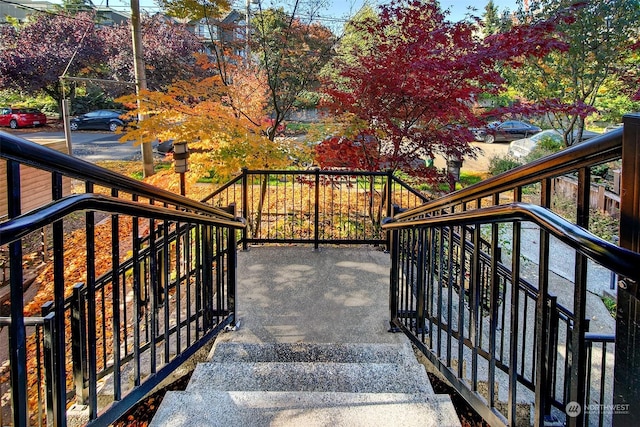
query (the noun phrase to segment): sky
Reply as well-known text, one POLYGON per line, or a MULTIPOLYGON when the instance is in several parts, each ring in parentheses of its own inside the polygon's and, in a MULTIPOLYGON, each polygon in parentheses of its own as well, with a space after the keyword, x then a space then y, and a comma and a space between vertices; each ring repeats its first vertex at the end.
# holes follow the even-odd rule
MULTIPOLYGON (((325 0, 329 3, 327 10, 320 13, 322 17, 345 18, 354 15, 365 2, 376 4, 388 3, 388 0, 325 0)), ((474 13, 480 17, 488 0, 440 0, 441 8, 450 10, 449 18, 453 21, 458 21, 463 19, 469 7, 473 7, 477 10, 474 13)), ((104 6, 108 3, 110 7, 120 10, 128 10, 130 6, 130 0, 93 0, 94 4, 104 6)), ((494 4, 501 10, 508 8, 514 11, 517 7, 517 0, 494 0, 494 4)), ((151 12, 159 11, 153 0, 140 0, 141 9, 151 12)), ((246 0, 232 0, 234 6, 239 9, 244 9, 246 4, 246 0)), ((262 0, 266 3, 281 3, 276 0, 262 0)), ((52 0, 55 2, 60 2, 60 0, 52 0)))

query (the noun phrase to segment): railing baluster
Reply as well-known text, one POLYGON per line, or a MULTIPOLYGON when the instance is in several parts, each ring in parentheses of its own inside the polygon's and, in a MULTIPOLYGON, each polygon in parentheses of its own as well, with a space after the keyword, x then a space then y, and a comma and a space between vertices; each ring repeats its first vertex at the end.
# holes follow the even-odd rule
MULTIPOLYGON (((585 391, 585 395, 584 402, 588 404, 591 400, 591 389, 590 385, 591 383, 591 379, 592 369, 586 369, 586 382, 587 386, 585 391)), ((593 342, 589 341, 585 344, 586 350, 586 354, 585 363, 587 363, 589 367, 592 367, 593 360, 592 356, 593 348, 593 342)), ((585 413, 583 419, 586 426, 590 425, 590 413, 585 413)), ((604 365, 602 370, 601 375, 604 375, 604 365)), ((602 403, 602 401, 599 402, 602 403)))
MULTIPOLYGON (((498 265, 499 240, 498 229, 498 224, 495 223, 491 225, 490 272, 489 319, 489 340, 488 381, 488 401, 490 409, 495 407, 496 357, 496 347, 498 327, 497 322, 500 288, 499 288, 498 265)), ((493 196, 493 205, 499 205, 499 194, 493 196)))
POLYGON ((480 249, 481 231, 479 225, 475 225, 474 229, 473 250, 471 266, 470 301, 470 338, 472 345, 471 354, 472 352, 472 390, 477 392, 478 386, 478 349, 480 345, 479 330, 479 325, 481 313, 481 301, 480 299, 481 285, 480 281, 481 277, 480 249))
POLYGON ((227 246, 226 250, 227 256, 227 263, 226 267, 227 275, 227 308, 229 313, 232 317, 232 321, 231 325, 235 326, 237 322, 236 305, 236 287, 237 283, 236 274, 237 261, 236 250, 236 234, 235 230, 227 230, 227 246))
MULTIPOLYGON (((192 287, 191 280, 193 272, 193 256, 191 235, 196 231, 192 223, 186 223, 185 244, 185 277, 186 299, 185 306, 186 304, 186 328, 185 332, 186 346, 190 347, 192 343, 191 331, 192 327, 192 311, 191 313, 192 305, 192 287)), ((235 236, 236 231, 232 231, 235 236)))
MULTIPOLYGON (((438 233, 435 228, 430 227, 421 229, 425 236, 424 239, 426 249, 419 250, 427 252, 427 258, 420 267, 421 273, 427 275, 425 296, 426 300, 426 309, 429 316, 425 318, 429 321, 428 325, 425 323, 419 326, 422 330, 422 338, 424 341, 424 335, 429 333, 429 345, 433 348, 435 344, 433 337, 433 304, 434 284, 436 280, 436 263, 438 259, 435 252, 439 250, 436 242, 438 233), (427 271, 423 273, 425 266, 427 266, 427 271)), ((438 282, 441 280, 438 277, 438 282)))
POLYGON ((314 173, 315 180, 314 203, 314 250, 318 251, 319 247, 319 214, 320 210, 319 203, 320 179, 320 173, 319 169, 315 169, 315 175, 314 173))
POLYGON ((547 418, 551 415, 552 401, 557 398, 555 384, 556 366, 557 344, 559 321, 558 314, 557 297, 549 294, 548 301, 548 310, 549 320, 548 333, 545 338, 547 350, 545 357, 547 361, 546 381, 547 389, 546 393, 548 398, 544 409, 544 413, 547 418))
MULTIPOLYGON (((602 405, 606 405, 605 399, 606 381, 607 365, 606 361, 607 351, 607 342, 602 340, 601 345, 601 360, 600 385, 599 390, 600 388, 599 398, 598 402, 602 405)), ((603 427, 604 423, 604 412, 602 409, 599 413, 599 420, 598 425, 603 427)), ((588 379, 586 383, 587 390, 591 390, 590 382, 588 379)), ((590 354, 592 350, 592 346, 589 347, 589 352, 590 354)), ((587 372, 590 373, 592 369, 588 369, 587 372)), ((591 358, 591 353, 588 357, 591 358)), ((587 366, 591 366, 589 363, 587 366)))
POLYGON ((55 339, 55 314, 53 310, 52 303, 48 303, 46 309, 43 305, 43 315, 44 319, 43 330, 43 340, 45 375, 47 413, 47 425, 52 425, 57 426, 61 422, 60 418, 60 414, 56 414, 54 407, 54 399, 53 395, 56 382, 55 351, 56 346, 55 339))
MULTIPOLYGON (((242 215, 248 222, 248 224, 251 224, 251 219, 252 217, 249 209, 248 194, 248 172, 246 168, 242 168, 242 204, 241 209, 242 215)), ((242 231, 242 247, 244 251, 248 250, 248 231, 246 227, 242 231)))
POLYGON ((222 312, 225 308, 225 283, 223 273, 225 264, 224 259, 224 241, 221 230, 218 226, 214 230, 214 248, 215 266, 215 281, 216 285, 215 289, 216 299, 215 311, 216 315, 216 319, 215 323, 219 323, 222 315, 222 312))
MULTIPOLYGON (((54 365, 56 366, 56 371, 54 379, 55 383, 55 389, 53 397, 54 401, 54 418, 59 422, 58 426, 66 426, 66 380, 65 333, 65 318, 64 307, 65 299, 64 292, 65 283, 64 272, 65 268, 64 249, 64 235, 63 220, 58 220, 53 223, 53 245, 54 295, 55 329, 54 365)), ((58 173, 52 173, 53 200, 62 199, 62 175, 58 173)))
POLYGON ((80 405, 87 405, 89 402, 89 383, 85 388, 85 381, 88 380, 88 370, 89 370, 87 357, 88 353, 87 346, 87 333, 86 328, 87 324, 86 309, 86 299, 84 295, 84 291, 85 287, 84 283, 76 283, 73 287, 73 294, 71 320, 72 358, 73 374, 75 389, 76 403, 80 405))
MULTIPOLYGON (((388 169, 386 176, 386 217, 390 219, 393 215, 393 203, 392 199, 393 189, 393 171, 388 169)), ((386 234, 387 243, 386 245, 389 250, 391 243, 390 241, 391 237, 391 232, 387 231, 386 234)))
MULTIPOLYGON (((86 211, 85 215, 86 261, 87 310, 87 355, 88 405, 89 405, 90 419, 95 419, 97 416, 97 397, 96 393, 97 385, 96 373, 97 369, 96 324, 96 303, 95 280, 95 216, 93 211, 86 211)), ((85 183, 85 193, 92 193, 94 188, 91 182, 85 183)))
MULTIPOLYGON (((466 370, 463 370, 464 366, 465 319, 464 315, 465 311, 466 279, 468 271, 466 266, 467 250, 467 229, 466 225, 461 225, 460 230, 460 276, 458 294, 458 325, 459 335, 457 344, 458 348, 457 373, 458 378, 464 378, 466 375, 466 370)), ((462 212, 466 211, 466 203, 462 203, 462 212)))
MULTIPOLYGON (((111 306, 112 314, 112 332, 113 336, 112 340, 113 356, 113 397, 115 401, 119 401, 122 395, 121 358, 121 317, 120 306, 121 302, 120 295, 120 284, 124 285, 125 279, 121 281, 119 272, 120 268, 120 226, 119 215, 115 214, 111 216, 111 270, 112 274, 111 281, 112 302, 111 306)), ((118 190, 112 189, 111 197, 118 197, 118 190)), ((107 336, 102 339, 107 343, 107 336)), ((126 299, 126 294, 122 294, 126 299)))
MULTIPOLYGON (((167 364, 170 360, 170 341, 169 337, 170 321, 170 313, 171 303, 169 300, 169 289, 171 285, 170 272, 171 268, 170 259, 170 249, 169 245, 170 233, 170 222, 164 219, 162 226, 162 252, 161 277, 162 289, 163 327, 164 325, 163 336, 164 346, 163 363, 167 364)), ((155 363, 153 363, 151 372, 155 374, 155 363)))
POLYGON ((414 297, 416 301, 416 315, 415 319, 416 325, 416 334, 421 335, 424 340, 426 321, 425 315, 428 314, 430 318, 430 294, 428 290, 430 287, 429 283, 433 280, 431 268, 424 269, 426 265, 431 265, 432 259, 425 260, 425 252, 424 247, 430 247, 432 240, 425 235, 430 235, 431 229, 418 229, 414 249, 417 253, 413 256, 417 256, 416 261, 416 277, 412 279, 412 283, 415 283, 415 292, 414 297))
POLYGON ((175 340, 175 354, 178 355, 182 352, 181 345, 181 341, 182 329, 181 325, 182 319, 181 320, 182 297, 183 271, 182 266, 184 263, 182 245, 184 235, 183 229, 188 226, 179 222, 175 222, 175 239, 174 243, 175 247, 175 262, 174 269, 176 273, 175 291, 175 301, 174 312, 176 329, 175 340))
MULTIPOLYGON (((133 327, 133 337, 134 341, 133 348, 134 380, 134 386, 140 386, 140 364, 141 360, 140 349, 141 340, 140 327, 140 321, 143 315, 143 301, 141 301, 142 290, 143 271, 141 271, 141 240, 139 234, 139 217, 132 217, 132 232, 133 236, 132 243, 132 247, 134 263, 133 276, 133 293, 134 319, 132 319, 133 327)), ((154 239, 152 230, 150 233, 150 248, 152 248, 154 239)), ((156 255, 150 250, 150 255, 152 258, 156 255)), ((137 201, 138 197, 134 194, 133 201, 137 201)), ((152 267, 150 274, 153 275, 153 269, 152 267)))
MULTIPOLYGON (((438 244, 439 246, 438 255, 439 271, 437 288, 437 298, 435 310, 436 314, 437 322, 435 322, 435 328, 432 322, 430 322, 430 327, 434 328, 437 335, 436 337, 437 353, 438 358, 441 358, 442 352, 442 315, 443 295, 442 291, 444 283, 445 265, 444 267, 445 247, 445 227, 439 227, 439 240, 438 244)), ((431 309, 429 312, 429 318, 433 318, 433 298, 431 298, 431 309)), ((430 281, 429 285, 432 290, 435 284, 434 284, 430 281)), ((450 241, 448 246, 452 246, 450 241)))
POLYGON ((452 340, 453 330, 454 332, 452 315, 453 307, 453 290, 456 271, 458 264, 456 254, 456 260, 454 260, 454 253, 458 253, 454 249, 454 227, 448 227, 448 240, 449 244, 448 257, 448 272, 447 295, 447 316, 446 320, 448 329, 446 336, 446 366, 450 367, 451 365, 452 340))

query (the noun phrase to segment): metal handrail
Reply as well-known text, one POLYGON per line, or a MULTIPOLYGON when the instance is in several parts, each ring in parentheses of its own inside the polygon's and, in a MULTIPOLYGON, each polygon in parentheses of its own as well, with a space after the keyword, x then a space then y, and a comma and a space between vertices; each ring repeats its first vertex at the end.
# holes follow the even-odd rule
POLYGON ((434 227, 492 223, 512 221, 531 221, 542 227, 551 234, 577 251, 623 276, 632 278, 638 276, 637 266, 640 265, 640 254, 617 246, 598 237, 583 228, 573 224, 551 211, 539 206, 526 203, 517 202, 508 204, 449 214, 412 220, 388 219, 382 227, 385 230, 404 229, 426 226, 434 227))
POLYGON ((598 163, 619 159, 622 154, 622 129, 617 129, 587 141, 529 163, 455 192, 449 194, 397 215, 398 219, 407 218, 450 206, 493 195, 516 187, 528 185, 546 178, 552 178, 567 173, 573 172, 582 167, 598 163))
MULTIPOLYGON (((33 404, 24 398, 33 387, 46 388, 47 396, 39 394, 36 403, 40 408, 45 402, 53 424, 64 426, 68 399, 74 399, 89 408, 88 417, 91 425, 106 425, 113 422, 213 337, 236 320, 235 300, 236 230, 245 228, 243 220, 223 208, 210 206, 137 181, 12 135, 0 132, 0 159, 7 160, 8 214, 0 223, 0 245, 8 245, 10 254, 11 318, 0 318, 0 325, 8 327, 10 349, 8 359, 13 372, 9 379, 3 377, 2 386, 9 380, 12 397, 13 425, 25 425, 33 404), (45 337, 35 341, 45 345, 44 377, 27 369, 34 360, 24 330, 35 318, 25 318, 21 292, 25 267, 22 261, 23 239, 50 227, 54 256, 48 261, 53 270, 51 301, 43 305, 45 337), (78 229, 79 236, 85 240, 86 268, 85 282, 74 285, 74 295, 67 297, 65 229, 66 217, 85 210, 84 230, 78 229), (27 194, 20 182, 23 172, 22 165, 51 174, 51 203, 20 212, 21 201, 27 194), (97 276, 96 239, 105 237, 110 232, 110 259, 111 271, 97 276), (113 404, 101 410, 98 402, 98 380, 113 373, 113 404), (63 178, 83 182, 84 192, 63 197, 63 178), (131 258, 121 261, 125 256, 119 235, 131 226, 131 258), (97 230, 95 211, 111 214, 111 223, 97 230), (151 354, 150 376, 140 358, 145 351, 151 354), (136 378, 132 385, 123 380, 126 369, 132 369, 136 378), (94 193, 94 186, 110 190, 110 196, 94 193), (118 344, 108 348, 110 330, 118 344), (75 392, 68 387, 67 380, 73 376, 75 392), (180 336, 186 329, 186 340, 180 336), (173 325, 170 316, 178 320, 173 325)), ((109 267, 106 254, 99 270, 109 267)), ((3 402, 3 412, 8 402, 3 402)))
POLYGON ((92 193, 84 194, 68 196, 51 203, 43 207, 0 224, 0 245, 4 245, 17 240, 40 228, 73 212, 81 210, 97 210, 128 215, 145 217, 151 215, 155 218, 172 221, 183 222, 191 221, 212 226, 223 226, 241 230, 245 225, 240 219, 236 220, 206 216, 195 213, 185 212, 153 205, 148 205, 140 203, 92 193))
POLYGON ((13 135, 0 131, 0 157, 51 172, 57 172, 70 177, 85 180, 90 176, 92 182, 96 184, 161 201, 183 208, 205 212, 211 215, 233 219, 233 215, 219 208, 213 207, 153 186, 134 180, 112 171, 107 170, 85 161, 13 135))

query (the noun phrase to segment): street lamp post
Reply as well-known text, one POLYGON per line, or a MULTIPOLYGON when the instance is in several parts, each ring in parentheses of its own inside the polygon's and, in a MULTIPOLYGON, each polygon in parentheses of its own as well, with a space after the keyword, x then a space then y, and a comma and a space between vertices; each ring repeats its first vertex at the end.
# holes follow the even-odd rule
POLYGON ((188 170, 188 159, 189 155, 187 143, 185 142, 175 142, 174 145, 174 152, 173 156, 174 160, 174 168, 175 172, 180 174, 180 194, 184 197, 186 193, 185 174, 188 170))
POLYGON ((449 178, 450 191, 452 192, 455 191, 455 186, 456 182, 459 182, 460 178, 460 171, 462 164, 462 158, 458 155, 450 155, 447 160, 447 171, 449 178))

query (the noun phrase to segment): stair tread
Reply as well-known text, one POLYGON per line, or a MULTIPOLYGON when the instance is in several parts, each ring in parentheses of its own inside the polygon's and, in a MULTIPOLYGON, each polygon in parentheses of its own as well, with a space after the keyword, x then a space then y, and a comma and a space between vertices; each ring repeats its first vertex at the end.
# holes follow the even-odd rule
POLYGON ((417 392, 434 393, 423 367, 416 362, 414 366, 388 363, 369 363, 297 362, 251 362, 219 363, 209 362, 199 364, 192 376, 187 389, 191 391, 199 388, 205 390, 224 390, 305 391, 372 392, 412 393, 417 392))
POLYGON ((210 358, 212 362, 323 362, 350 363, 415 363, 416 359, 412 349, 408 343, 403 345, 393 344, 327 343, 252 343, 216 342, 210 358))
POLYGON ((350 393, 328 392, 217 391, 203 393, 183 391, 181 392, 168 392, 150 426, 226 426, 230 425, 275 426, 384 426, 393 425, 435 427, 461 426, 448 395, 438 395, 427 393, 350 393))

